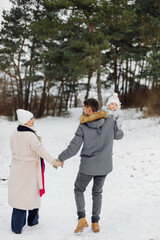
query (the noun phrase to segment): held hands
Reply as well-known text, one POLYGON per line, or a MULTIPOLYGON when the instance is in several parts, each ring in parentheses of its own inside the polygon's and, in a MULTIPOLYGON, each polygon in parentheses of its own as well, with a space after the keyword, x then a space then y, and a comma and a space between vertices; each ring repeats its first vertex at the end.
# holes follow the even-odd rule
POLYGON ((61 166, 63 168, 64 163, 62 162, 58 159, 57 158, 53 164, 53 167, 56 169, 61 166))

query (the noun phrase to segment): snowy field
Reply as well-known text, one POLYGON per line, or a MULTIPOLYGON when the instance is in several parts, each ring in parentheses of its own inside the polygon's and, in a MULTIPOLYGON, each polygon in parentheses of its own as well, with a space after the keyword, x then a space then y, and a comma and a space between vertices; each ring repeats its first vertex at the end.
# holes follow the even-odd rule
MULTIPOLYGON (((100 233, 93 233, 90 227, 84 232, 78 235, 74 235, 74 230, 77 224, 76 208, 74 200, 73 187, 79 166, 79 154, 65 162, 64 168, 56 170, 46 162, 45 183, 46 181, 46 193, 42 200, 42 205, 40 211, 40 215, 39 224, 33 227, 25 226, 21 235, 17 235, 11 232, 10 227, 10 220, 12 208, 7 204, 7 186, 8 182, 9 168, 11 157, 9 142, 10 135, 16 128, 18 122, 10 122, 3 118, 0 118, 0 144, 1 148, 0 155, 0 232, 0 238, 4 240, 160 240, 160 141, 160 118, 152 118, 144 119, 140 118, 140 114, 133 109, 124 111, 126 118, 124 122, 123 129, 126 136, 120 141, 114 141, 114 153, 113 157, 114 169, 108 176, 105 183, 103 194, 103 203, 100 224, 101 229, 100 233)), ((61 151, 69 144, 79 123, 79 118, 82 112, 82 108, 70 110, 71 114, 69 118, 54 118, 50 117, 36 121, 35 127, 42 138, 45 148, 56 158, 61 151)), ((90 226, 91 208, 91 194, 92 182, 85 193, 86 201, 86 217, 90 226)))

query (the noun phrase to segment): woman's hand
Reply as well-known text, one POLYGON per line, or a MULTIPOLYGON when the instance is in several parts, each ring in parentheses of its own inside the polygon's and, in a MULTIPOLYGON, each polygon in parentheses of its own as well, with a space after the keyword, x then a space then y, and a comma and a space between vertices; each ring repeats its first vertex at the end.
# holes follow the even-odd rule
POLYGON ((62 168, 63 166, 65 164, 58 159, 57 158, 53 164, 53 167, 57 169, 57 168, 61 166, 62 168))

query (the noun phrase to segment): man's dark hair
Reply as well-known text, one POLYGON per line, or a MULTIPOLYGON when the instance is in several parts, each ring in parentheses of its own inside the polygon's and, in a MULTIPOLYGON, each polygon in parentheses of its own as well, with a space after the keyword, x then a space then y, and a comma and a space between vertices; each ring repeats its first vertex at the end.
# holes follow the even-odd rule
POLYGON ((91 107, 91 108, 93 112, 97 112, 99 108, 99 104, 97 100, 93 98, 88 98, 90 99, 86 99, 83 103, 85 107, 91 107))

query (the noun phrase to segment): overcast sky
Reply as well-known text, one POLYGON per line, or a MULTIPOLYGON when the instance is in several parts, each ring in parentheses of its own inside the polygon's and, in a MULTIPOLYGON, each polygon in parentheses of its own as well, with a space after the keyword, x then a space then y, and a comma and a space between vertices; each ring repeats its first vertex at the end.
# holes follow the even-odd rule
POLYGON ((8 10, 9 10, 12 4, 8 1, 10 0, 0 0, 0 23, 2 19, 2 13, 3 9, 8 10))

